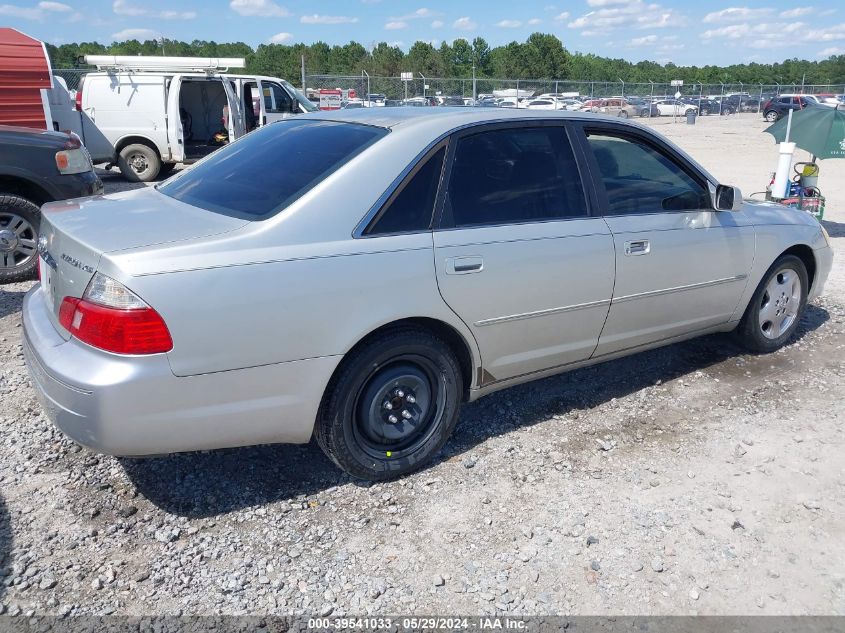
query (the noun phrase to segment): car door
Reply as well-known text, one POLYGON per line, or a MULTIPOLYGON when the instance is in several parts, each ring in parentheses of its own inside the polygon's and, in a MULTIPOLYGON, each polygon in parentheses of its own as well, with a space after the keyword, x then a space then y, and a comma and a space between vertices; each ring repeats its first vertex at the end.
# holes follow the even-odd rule
POLYGON ((715 211, 712 206, 711 187, 703 174, 673 149, 647 132, 612 124, 583 125, 581 138, 598 192, 599 203, 615 241, 616 278, 611 307, 595 355, 608 354, 710 328, 727 322, 735 312, 745 287, 754 256, 755 239, 754 228, 742 212, 715 211))
POLYGON ((293 116, 295 103, 291 95, 286 91, 282 85, 277 82, 265 80, 261 80, 261 93, 263 96, 264 114, 263 118, 269 123, 293 116))
POLYGON ((179 104, 181 87, 183 79, 182 75, 176 74, 171 77, 167 85, 166 102, 167 121, 166 122, 167 138, 170 151, 170 157, 173 162, 180 162, 185 160, 184 130, 183 130, 179 104))
POLYGON ((614 277, 613 241, 605 221, 590 215, 581 169, 575 159, 566 128, 562 123, 533 122, 477 126, 456 135, 451 141, 439 225, 433 234, 436 277, 444 300, 472 331, 480 348, 487 383, 584 360, 592 354, 607 313, 614 277))

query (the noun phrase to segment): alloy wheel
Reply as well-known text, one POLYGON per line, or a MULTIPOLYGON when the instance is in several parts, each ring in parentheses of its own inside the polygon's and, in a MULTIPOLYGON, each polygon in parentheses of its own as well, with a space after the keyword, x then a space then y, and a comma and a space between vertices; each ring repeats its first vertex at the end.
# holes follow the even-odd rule
POLYGON ((768 339, 777 339, 787 332, 796 320, 801 301, 802 286, 798 274, 790 268, 785 268, 778 271, 770 280, 762 297, 759 314, 759 324, 762 334, 768 339))
POLYGON ((20 268, 29 264, 37 255, 37 234, 32 225, 22 217, 14 213, 0 211, 0 265, 4 268, 20 268))

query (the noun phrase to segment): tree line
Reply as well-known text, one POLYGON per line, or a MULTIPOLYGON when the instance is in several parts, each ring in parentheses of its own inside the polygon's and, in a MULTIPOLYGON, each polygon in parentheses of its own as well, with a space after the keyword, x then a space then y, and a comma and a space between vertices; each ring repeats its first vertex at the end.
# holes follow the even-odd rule
POLYGON ((210 57, 245 57, 247 73, 278 76, 298 84, 300 76, 300 59, 304 56, 308 74, 360 75, 362 70, 373 76, 394 77, 407 70, 430 77, 470 78, 474 69, 479 78, 546 79, 644 83, 662 83, 681 78, 686 83, 801 84, 845 84, 845 55, 836 55, 823 60, 813 61, 795 58, 772 64, 755 63, 730 65, 678 66, 671 62, 663 64, 653 61, 630 62, 624 59, 568 51, 560 40, 552 34, 534 33, 525 40, 491 48, 484 38, 476 37, 471 41, 461 38, 435 46, 418 40, 406 51, 382 41, 368 48, 357 42, 333 46, 321 41, 310 44, 261 44, 256 49, 243 42, 223 43, 201 40, 186 42, 175 40, 130 40, 106 45, 94 42, 46 45, 54 68, 71 68, 77 66, 79 57, 88 54, 191 56, 210 57))

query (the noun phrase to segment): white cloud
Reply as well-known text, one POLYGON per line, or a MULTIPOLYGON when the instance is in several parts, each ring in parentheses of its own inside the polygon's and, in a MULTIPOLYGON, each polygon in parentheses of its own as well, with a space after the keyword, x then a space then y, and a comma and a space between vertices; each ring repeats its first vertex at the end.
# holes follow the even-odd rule
POLYGON ((642 37, 634 38, 630 40, 630 45, 635 47, 642 46, 650 45, 655 43, 659 40, 657 35, 648 35, 642 37))
POLYGON ((706 41, 717 40, 724 40, 752 48, 761 49, 787 48, 792 47, 797 43, 813 43, 822 42, 845 41, 845 22, 821 28, 812 28, 810 24, 793 21, 789 22, 739 23, 707 30, 701 33, 701 38, 706 41))
POLYGON ((567 26, 574 29, 581 29, 584 36, 605 35, 609 32, 616 29, 649 29, 685 26, 687 22, 686 16, 673 9, 654 3, 647 3, 642 0, 617 0, 613 2, 609 0, 595 0, 601 8, 587 13, 569 22, 567 26))
POLYGON ((301 16, 300 22, 304 24, 317 24, 330 25, 356 23, 360 20, 356 17, 311 14, 301 16))
POLYGON ((41 20, 45 18, 45 12, 69 12, 73 10, 71 6, 62 3, 49 1, 43 1, 32 7, 26 7, 8 4, 0 4, 0 16, 5 16, 22 19, 31 20, 41 20))
POLYGON ((725 9, 709 13, 702 19, 706 23, 718 23, 733 22, 765 18, 773 12, 773 9, 769 8, 752 9, 747 7, 730 7, 725 9))
POLYGON ((284 7, 279 5, 272 0, 231 0, 229 5, 232 10, 243 16, 282 17, 287 17, 291 13, 284 7))
POLYGON ((631 0, 588 0, 587 4, 592 7, 597 7, 617 5, 624 5, 631 4, 631 0))
POLYGON ((836 55, 845 55, 845 47, 829 47, 820 51, 816 56, 825 58, 836 55))
POLYGON ((470 17, 461 17, 454 21, 453 28, 461 30, 474 30, 478 26, 476 22, 472 21, 470 17))
POLYGON ((399 30, 404 29, 408 27, 408 23, 404 21, 398 20, 394 21, 390 21, 385 24, 384 27, 387 30, 399 30))
POLYGON ((568 11, 564 11, 554 17, 554 20, 559 21, 563 21, 569 18, 570 17, 570 13, 568 11))
POLYGON ((128 28, 113 34, 112 37, 115 41, 122 41, 135 39, 140 41, 151 40, 156 40, 161 38, 161 34, 157 31, 151 29, 135 28, 128 28))
POLYGON ((157 17, 163 19, 179 19, 188 20, 193 19, 197 17, 197 13, 193 11, 178 11, 166 10, 154 15, 157 17))
POLYGON ((15 18, 20 18, 30 20, 40 20, 43 16, 42 11, 37 8, 29 8, 12 5, 4 4, 0 6, 0 16, 7 16, 15 18))
POLYGON ((71 6, 59 2, 47 1, 43 1, 38 3, 38 8, 45 11, 66 12, 70 12, 73 10, 71 6))
POLYGON ((198 17, 195 11, 184 11, 166 10, 159 12, 151 11, 143 7, 132 5, 126 0, 114 0, 112 7, 114 14, 134 17, 145 16, 159 19, 172 20, 178 19, 185 20, 190 20, 198 17))
POLYGON ((284 43, 288 41, 293 37, 291 33, 285 32, 281 32, 269 37, 269 43, 280 44, 284 43))
POLYGON ((529 20, 528 20, 527 24, 534 26, 534 25, 538 25, 542 23, 542 20, 538 18, 533 18, 529 20))
POLYGON ((517 28, 522 26, 522 21, 506 19, 501 21, 497 23, 496 22, 496 26, 503 28, 517 28))
POLYGON ((442 14, 427 8, 421 8, 409 14, 396 17, 391 17, 390 20, 397 21, 404 21, 416 19, 423 19, 435 17, 442 15, 442 14))
POLYGON ((785 18, 793 18, 802 16, 810 14, 815 11, 815 7, 799 7, 783 11, 780 13, 780 17, 785 18))
POLYGON ((440 20, 435 20, 431 23, 431 27, 437 29, 437 28, 441 28, 444 26, 444 22, 440 20))
POLYGON ((112 7, 114 13, 119 15, 136 16, 144 15, 146 13, 146 9, 131 5, 125 0, 114 0, 112 7))

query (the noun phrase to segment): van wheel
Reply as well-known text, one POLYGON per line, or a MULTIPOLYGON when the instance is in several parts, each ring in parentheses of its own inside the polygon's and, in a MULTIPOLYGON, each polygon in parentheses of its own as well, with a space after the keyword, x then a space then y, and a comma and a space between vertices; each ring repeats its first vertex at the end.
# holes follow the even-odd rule
POLYGON ((623 118, 627 118, 628 116, 628 115, 627 111, 623 110, 621 110, 618 115, 619 117, 623 118))
POLYGON ((140 144, 130 144, 120 151, 118 159, 118 165, 125 179, 132 182, 150 182, 158 176, 161 168, 161 161, 156 151, 146 145, 140 144))
POLYGON ((370 343, 355 350, 345 359, 328 387, 319 411, 315 431, 316 441, 335 464, 354 477, 372 481, 391 479, 413 471, 427 464, 448 439, 457 421, 463 390, 461 372, 455 355, 445 343, 427 330, 410 327, 396 327, 382 333, 370 343))
POLYGON ((809 286, 806 268, 802 260, 794 255, 786 255, 777 259, 769 269, 757 288, 736 331, 740 343, 751 351, 759 353, 770 353, 785 345, 794 334, 805 309, 809 286))
POLYGON ((40 220, 40 209, 36 204, 24 198, 14 195, 0 193, 0 283, 8 283, 25 280, 34 277, 38 262, 37 245, 40 220))

